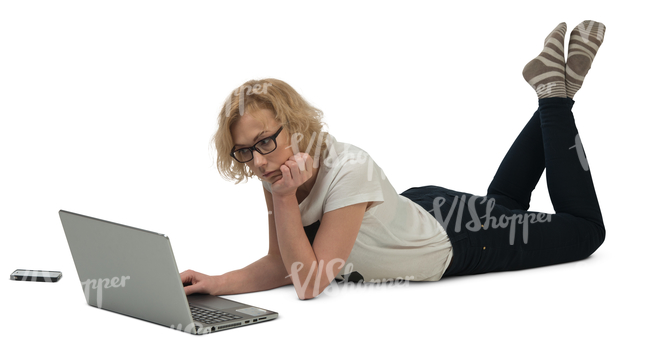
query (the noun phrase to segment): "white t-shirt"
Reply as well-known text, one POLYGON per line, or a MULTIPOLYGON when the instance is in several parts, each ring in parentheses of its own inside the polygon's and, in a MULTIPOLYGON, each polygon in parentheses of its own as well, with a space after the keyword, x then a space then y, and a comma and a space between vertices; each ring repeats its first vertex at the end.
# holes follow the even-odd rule
MULTIPOLYGON (((366 152, 356 146, 339 142, 331 135, 328 143, 329 153, 327 158, 320 158, 318 176, 310 193, 299 205, 303 226, 308 226, 322 219, 324 213, 357 203, 372 202, 371 206, 366 212, 353 248, 344 266, 335 278, 344 279, 343 275, 356 271, 362 276, 365 282, 377 282, 397 278, 413 281, 439 281, 452 259, 452 247, 447 234, 439 222, 419 205, 397 193, 381 169, 366 152)), ((270 183, 262 182, 267 191, 272 192, 270 183)))

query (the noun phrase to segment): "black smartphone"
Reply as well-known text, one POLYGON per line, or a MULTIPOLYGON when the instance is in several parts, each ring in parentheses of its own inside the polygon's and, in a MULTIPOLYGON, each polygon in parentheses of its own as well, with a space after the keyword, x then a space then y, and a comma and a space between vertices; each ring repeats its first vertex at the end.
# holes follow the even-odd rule
POLYGON ((51 282, 58 282, 62 276, 62 272, 58 271, 29 270, 19 269, 13 272, 10 276, 10 280, 23 281, 51 282))

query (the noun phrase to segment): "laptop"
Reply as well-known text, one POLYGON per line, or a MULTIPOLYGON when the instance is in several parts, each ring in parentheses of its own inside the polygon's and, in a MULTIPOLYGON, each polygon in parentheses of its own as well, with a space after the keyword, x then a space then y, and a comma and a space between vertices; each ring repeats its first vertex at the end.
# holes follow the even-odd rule
POLYGON ((66 211, 60 209, 59 214, 86 300, 89 305, 165 326, 193 334, 205 334, 264 322, 277 318, 279 313, 214 296, 201 294, 186 295, 174 257, 169 238, 164 235, 82 215, 66 211))

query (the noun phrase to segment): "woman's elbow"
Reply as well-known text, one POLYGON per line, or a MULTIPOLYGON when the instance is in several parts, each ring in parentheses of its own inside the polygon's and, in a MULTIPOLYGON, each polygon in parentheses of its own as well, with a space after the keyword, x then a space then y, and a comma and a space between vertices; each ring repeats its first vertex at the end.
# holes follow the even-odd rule
POLYGON ((306 288, 308 289, 298 289, 296 286, 296 292, 298 296, 299 299, 303 301, 305 300, 309 300, 315 298, 320 295, 323 291, 323 289, 314 288, 313 286, 310 286, 306 288))

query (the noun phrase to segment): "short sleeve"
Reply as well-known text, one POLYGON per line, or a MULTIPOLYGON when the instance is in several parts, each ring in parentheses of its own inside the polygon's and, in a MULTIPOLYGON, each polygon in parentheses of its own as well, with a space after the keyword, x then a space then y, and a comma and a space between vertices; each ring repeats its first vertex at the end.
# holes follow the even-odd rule
POLYGON ((372 202, 370 208, 378 205, 384 202, 383 187, 381 182, 385 177, 379 167, 366 152, 361 151, 363 156, 356 155, 356 158, 349 158, 335 165, 331 170, 336 173, 331 183, 323 204, 323 213, 335 210, 344 207, 364 202, 372 202))

